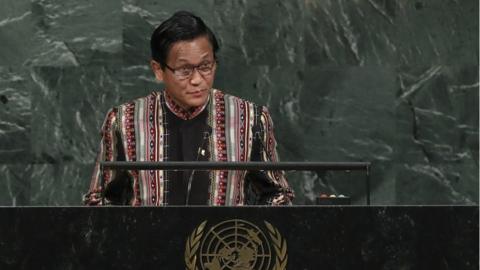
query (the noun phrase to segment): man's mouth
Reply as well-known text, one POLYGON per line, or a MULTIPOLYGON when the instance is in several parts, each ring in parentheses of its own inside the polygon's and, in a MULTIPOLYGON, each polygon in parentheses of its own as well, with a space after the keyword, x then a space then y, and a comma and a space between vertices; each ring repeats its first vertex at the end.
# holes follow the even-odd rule
POLYGON ((198 90, 194 91, 190 91, 186 93, 189 95, 194 96, 201 96, 204 92, 204 90, 198 90))

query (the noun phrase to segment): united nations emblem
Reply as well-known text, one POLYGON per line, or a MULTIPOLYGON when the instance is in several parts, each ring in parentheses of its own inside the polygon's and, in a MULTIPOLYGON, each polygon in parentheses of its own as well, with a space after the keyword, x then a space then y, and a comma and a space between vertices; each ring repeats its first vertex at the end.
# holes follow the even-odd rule
POLYGON ((282 270, 286 269, 287 261, 287 244, 276 228, 266 221, 264 221, 267 235, 256 225, 244 220, 236 219, 220 222, 206 230, 207 221, 202 222, 192 233, 187 240, 185 252, 186 270, 282 270))

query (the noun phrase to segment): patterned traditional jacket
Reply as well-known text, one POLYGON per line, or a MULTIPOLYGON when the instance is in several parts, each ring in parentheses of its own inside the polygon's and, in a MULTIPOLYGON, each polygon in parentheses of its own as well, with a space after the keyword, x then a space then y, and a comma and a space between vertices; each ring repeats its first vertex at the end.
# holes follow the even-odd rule
MULTIPOLYGON (((131 161, 153 161, 160 162, 165 160, 168 129, 163 116, 167 109, 177 114, 181 112, 163 90, 162 92, 153 92, 147 96, 119 106, 112 109, 108 112, 101 131, 102 138, 99 153, 88 193, 84 197, 84 203, 88 205, 110 204, 109 199, 102 198, 103 190, 116 186, 128 185, 132 193, 124 203, 135 206, 146 205, 164 205, 165 184, 168 180, 167 175, 163 170, 138 170, 118 171, 107 169, 99 170, 99 162, 120 160, 131 161), (115 183, 123 180, 123 184, 115 183)), ((277 161, 276 145, 271 118, 266 108, 224 93, 216 89, 211 89, 208 103, 198 111, 208 107, 208 124, 211 128, 211 137, 209 141, 210 161, 222 161, 241 162, 252 161, 252 148, 258 147, 257 161, 277 161)), ((290 204, 293 194, 282 171, 257 171, 249 178, 246 171, 210 171, 209 205, 219 205, 236 206, 248 204, 290 204), (270 191, 262 192, 265 187, 270 191)))

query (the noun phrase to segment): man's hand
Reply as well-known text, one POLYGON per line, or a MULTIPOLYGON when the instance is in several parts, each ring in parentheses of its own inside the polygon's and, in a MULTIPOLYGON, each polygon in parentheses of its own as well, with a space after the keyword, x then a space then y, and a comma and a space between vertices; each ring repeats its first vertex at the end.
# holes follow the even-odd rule
POLYGON ((290 205, 292 204, 289 198, 290 197, 285 196, 285 194, 280 194, 272 198, 271 205, 275 206, 284 205, 290 205))

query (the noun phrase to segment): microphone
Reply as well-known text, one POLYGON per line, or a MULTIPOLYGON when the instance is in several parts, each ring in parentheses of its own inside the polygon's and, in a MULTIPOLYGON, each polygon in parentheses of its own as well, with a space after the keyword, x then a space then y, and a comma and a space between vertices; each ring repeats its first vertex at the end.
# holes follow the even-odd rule
POLYGON ((272 156, 268 151, 263 141, 262 135, 265 135, 265 132, 264 127, 261 121, 261 117, 262 111, 261 105, 255 108, 254 124, 252 128, 252 132, 254 135, 254 144, 257 140, 260 144, 259 154, 261 155, 261 152, 265 152, 267 156, 267 161, 273 162, 273 158, 272 156))
MULTIPOLYGON (((197 151, 197 155, 195 161, 199 160, 200 155, 205 155, 205 143, 208 143, 208 139, 210 135, 212 132, 212 127, 211 127, 207 124, 205 124, 205 130, 203 133, 203 137, 202 142, 197 151)), ((187 188, 187 192, 186 196, 185 205, 188 205, 190 196, 193 179, 195 173, 195 169, 191 171, 188 181, 187 188)))
POLYGON ((252 132, 254 133, 254 139, 260 143, 261 151, 266 153, 269 162, 273 160, 272 157, 268 151, 263 141, 262 135, 264 132, 263 128, 261 128, 259 123, 252 128, 252 132))

